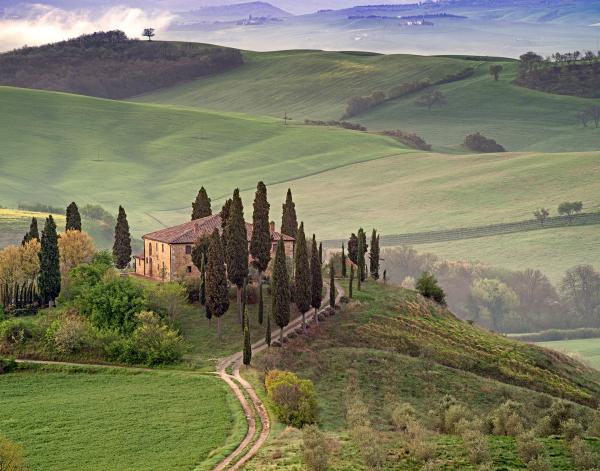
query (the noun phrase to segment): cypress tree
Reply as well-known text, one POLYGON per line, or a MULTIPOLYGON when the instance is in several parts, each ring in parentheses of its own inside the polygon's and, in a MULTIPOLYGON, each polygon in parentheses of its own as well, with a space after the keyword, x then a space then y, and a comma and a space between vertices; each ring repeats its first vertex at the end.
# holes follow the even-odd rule
POLYGON ((302 316, 302 322, 304 331, 306 331, 306 325, 305 316, 306 312, 310 310, 312 301, 311 274, 310 265, 306 240, 304 229, 304 223, 302 222, 297 233, 295 257, 295 267, 296 271, 295 280, 295 290, 294 301, 302 316))
POLYGON ((270 313, 267 313, 267 323, 266 327, 265 340, 266 343, 270 348, 271 344, 271 318, 270 313))
POLYGON ((298 225, 297 216, 295 208, 295 203, 293 202, 291 189, 288 189, 285 203, 283 205, 282 219, 281 230, 282 233, 297 239, 298 229, 298 225))
POLYGON ((319 246, 319 260, 322 266, 323 262, 323 251, 322 244, 320 241, 319 246))
POLYGON ((263 287, 263 283, 259 281, 259 294, 258 315, 258 320, 260 325, 264 324, 263 323, 264 311, 263 287))
POLYGON ((230 198, 225 201, 220 214, 221 216, 222 240, 222 244, 224 253, 226 253, 227 241, 225 237, 225 233, 227 224, 229 218, 231 207, 233 200, 230 198))
POLYGON ((350 272, 349 287, 349 298, 353 299, 353 294, 354 274, 354 264, 351 264, 350 272))
POLYGON ((234 192, 229 216, 224 234, 224 238, 227 242, 226 247, 225 257, 227 268, 227 275, 230 282, 236 286, 237 292, 238 317, 241 326, 243 320, 242 317, 243 312, 242 307, 242 289, 247 278, 248 274, 248 251, 247 232, 243 212, 243 207, 238 188, 234 192))
POLYGON ((80 231, 82 230, 81 217, 77 206, 75 202, 73 202, 66 208, 66 224, 65 231, 73 230, 80 231))
POLYGON ((267 189, 262 181, 258 183, 253 206, 253 228, 250 246, 250 252, 253 264, 259 272, 259 280, 262 280, 262 273, 266 270, 271 259, 271 239, 269 217, 269 212, 270 206, 267 200, 267 189))
POLYGON ((40 239, 37 218, 33 217, 31 221, 29 231, 26 233, 22 242, 22 245, 24 245, 28 242, 34 239, 38 240, 39 241, 40 239))
POLYGON ((242 291, 242 312, 246 311, 247 306, 248 294, 247 296, 248 284, 248 280, 247 276, 244 280, 242 291))
POLYGON ((280 329, 280 341, 282 347, 283 345, 283 328, 289 324, 290 318, 290 296, 289 281, 283 239, 280 239, 277 248, 274 264, 272 278, 272 311, 275 322, 280 329))
POLYGON ((330 266, 330 285, 329 289, 330 299, 330 306, 331 308, 335 308, 335 304, 337 293, 336 295, 335 278, 335 271, 333 263, 331 263, 330 266))
POLYGON ((384 269, 383 274, 383 280, 384 284, 387 284, 387 270, 384 269))
POLYGON ((362 228, 358 235, 358 248, 357 255, 358 259, 357 280, 357 288, 360 292, 362 282, 364 278, 364 272, 365 260, 363 248, 364 247, 363 243, 363 239, 361 235, 362 228))
POLYGON ((113 248, 113 257, 115 261, 115 266, 120 269, 124 269, 130 263, 132 251, 131 246, 131 238, 126 213, 122 206, 119 206, 119 210, 115 230, 115 236, 113 248))
POLYGON ((358 264, 358 238, 356 234, 352 233, 348 242, 348 257, 355 265, 358 264))
POLYGON ((211 200, 208 196, 206 190, 202 186, 195 200, 192 204, 192 213, 191 220, 195 220, 203 218, 212 215, 211 200))
POLYGON ((221 317, 226 313, 229 308, 229 301, 228 290, 225 266, 223 262, 224 257, 221 242, 221 238, 216 227, 211 237, 206 273, 206 303, 211 315, 217 318, 217 328, 219 340, 221 337, 221 317))
POLYGON ((252 357, 252 349, 250 337, 250 331, 248 313, 245 309, 243 316, 244 341, 243 350, 243 364, 247 366, 250 365, 252 357))
POLYGON ((370 271, 372 279, 378 280, 379 278, 380 253, 379 246, 379 236, 374 228, 371 237, 370 260, 370 271))
POLYGON ((40 263, 39 288, 40 295, 44 304, 47 305, 50 301, 54 301, 59 294, 61 287, 60 264, 59 258, 58 237, 56 230, 56 225, 52 216, 53 215, 49 215, 45 223, 41 238, 41 249, 39 255, 40 263))
POLYGON ((359 250, 357 255, 359 259, 360 264, 362 265, 361 276, 361 282, 365 281, 368 268, 366 265, 365 255, 368 250, 368 246, 366 240, 366 233, 361 227, 358 232, 359 243, 362 243, 362 250, 359 250))
POLYGON ((341 263, 341 274, 342 278, 346 278, 347 274, 345 248, 344 244, 342 244, 341 263))
POLYGON ((311 273, 311 305, 315 311, 315 320, 318 324, 317 310, 321 307, 322 299, 323 280, 322 279, 321 264, 315 236, 313 233, 312 245, 310 269, 311 273))

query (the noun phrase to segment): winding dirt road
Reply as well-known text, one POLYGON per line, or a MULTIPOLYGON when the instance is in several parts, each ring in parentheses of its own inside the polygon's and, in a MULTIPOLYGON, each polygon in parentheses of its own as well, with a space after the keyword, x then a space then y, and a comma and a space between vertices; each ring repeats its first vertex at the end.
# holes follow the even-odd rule
MULTIPOLYGON (((244 439, 235 450, 215 467, 213 471, 232 471, 241 469, 260 449, 269 437, 270 427, 269 415, 263 403, 250 383, 243 378, 240 373, 244 353, 239 352, 220 361, 217 367, 217 373, 230 387, 240 402, 247 418, 248 430, 244 439), (256 438, 259 425, 263 425, 260 432, 256 438), (231 367, 232 373, 227 372, 231 367)), ((283 329, 283 336, 287 337, 290 333, 295 331, 302 326, 302 320, 300 316, 283 329)), ((252 345, 253 355, 268 348, 264 339, 252 345)), ((343 288, 336 282, 336 305, 344 294, 343 288)), ((329 307, 329 288, 322 304, 324 307, 317 313, 320 314, 329 307)), ((314 310, 306 316, 306 323, 314 322, 314 310)), ((279 338, 281 328, 271 332, 274 339, 279 338)))

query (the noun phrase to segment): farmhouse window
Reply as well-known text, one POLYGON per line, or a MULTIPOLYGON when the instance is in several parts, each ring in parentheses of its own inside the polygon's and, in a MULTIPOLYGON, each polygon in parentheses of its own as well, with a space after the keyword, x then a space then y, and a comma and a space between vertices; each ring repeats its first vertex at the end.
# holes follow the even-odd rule
POLYGON ((190 273, 192 272, 192 266, 187 266, 187 272, 190 273))
POLYGON ((190 254, 192 253, 192 247, 190 245, 186 245, 185 249, 185 253, 189 255, 190 254))

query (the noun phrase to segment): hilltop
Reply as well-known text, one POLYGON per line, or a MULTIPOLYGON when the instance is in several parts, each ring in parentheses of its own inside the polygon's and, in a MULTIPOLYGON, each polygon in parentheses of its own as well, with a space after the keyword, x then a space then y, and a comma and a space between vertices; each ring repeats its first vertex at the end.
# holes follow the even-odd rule
POLYGON ((0 85, 4 85, 69 92, 108 98, 125 98, 176 84, 202 76, 221 72, 241 65, 243 61, 239 50, 200 44, 132 40, 119 30, 89 34, 73 39, 39 47, 25 47, 0 55, 0 85))
POLYGON ((237 20, 251 16, 256 17, 284 18, 291 16, 291 14, 269 3, 260 1, 237 3, 232 4, 207 6, 185 12, 181 15, 188 21, 195 18, 202 21, 226 21, 237 20))

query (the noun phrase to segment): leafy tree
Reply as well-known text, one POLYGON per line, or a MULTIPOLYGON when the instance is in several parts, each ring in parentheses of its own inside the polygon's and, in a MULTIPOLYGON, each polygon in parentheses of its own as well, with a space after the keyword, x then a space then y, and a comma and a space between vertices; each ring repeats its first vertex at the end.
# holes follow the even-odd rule
POLYGON ((302 222, 297 233, 295 257, 295 290, 294 301, 302 316, 303 329, 306 331, 305 313, 310 310, 312 301, 311 272, 306 239, 304 229, 304 223, 302 222))
POLYGON ((60 261, 58 243, 58 236, 56 230, 56 225, 52 216, 53 215, 49 215, 45 223, 41 238, 41 249, 39 254, 40 264, 39 291, 44 304, 54 301, 60 292, 61 286, 60 261))
POLYGON ((249 318, 248 313, 246 308, 243 315, 244 342, 243 349, 243 364, 247 366, 250 365, 252 357, 252 349, 250 335, 249 318))
POLYGON ((270 206, 267 200, 267 189, 262 181, 258 183, 253 206, 253 228, 250 245, 250 252, 253 264, 259 272, 259 279, 262 280, 262 273, 266 270, 271 259, 271 239, 269 217, 269 212, 270 206))
POLYGON ((115 231, 115 235, 113 249, 113 255, 115 262, 115 266, 120 269, 125 269, 130 262, 132 253, 131 242, 131 238, 127 216, 123 207, 119 205, 119 209, 115 231))
POLYGON ((511 274, 506 282, 511 289, 517 294, 519 302, 518 302, 520 311, 526 313, 541 313, 546 314, 552 311, 559 303, 559 297, 554 287, 548 278, 539 270, 528 269, 511 274))
POLYGON ((76 231, 81 231, 82 229, 81 217, 77 206, 75 202, 73 202, 66 208, 66 226, 65 231, 73 230, 76 231))
POLYGON ((192 212, 191 219, 196 220, 212 215, 211 200, 208 196, 206 191, 204 187, 202 186, 195 200, 192 204, 192 212))
POLYGON ((76 230, 68 230, 62 234, 58 241, 61 272, 64 278, 70 270, 83 263, 87 263, 91 261, 95 253, 95 249, 93 240, 87 233, 76 230))
POLYGON ((596 105, 594 105, 589 107, 583 112, 589 116, 589 118, 593 120, 596 128, 600 128, 600 106, 596 105))
POLYGON ((349 290, 349 298, 353 299, 353 294, 354 274, 354 264, 352 264, 350 268, 349 290))
POLYGON ((494 139, 488 138, 484 136, 477 132, 477 133, 466 136, 464 144, 468 148, 474 151, 484 153, 499 153, 506 152, 506 149, 501 145, 497 143, 494 139))
POLYGON ((335 304, 337 293, 336 295, 335 278, 335 269, 333 264, 331 262, 330 267, 330 280, 329 293, 330 301, 329 299, 330 306, 331 308, 335 308, 335 304))
POLYGON ((242 289, 245 281, 248 275, 248 248, 246 224, 244 218, 242 202, 237 188, 233 195, 232 203, 228 220, 225 230, 225 239, 227 240, 226 251, 226 256, 227 274, 230 282, 236 286, 237 290, 237 295, 238 315, 240 324, 242 324, 242 289))
POLYGON ((569 219, 569 221, 572 221, 573 215, 580 213, 583 209, 583 204, 580 200, 579 202, 565 202, 561 203, 558 207, 558 213, 561 215, 566 215, 569 219))
POLYGON ((346 278, 347 274, 346 257, 344 244, 342 244, 341 261, 341 274, 342 278, 346 278))
POLYGON ((561 283, 561 292, 565 300, 568 307, 578 322, 584 321, 588 324, 596 325, 600 316, 600 274, 590 265, 579 265, 567 271, 561 283))
POLYGON ((229 310, 229 301, 228 290, 225 266, 223 262, 224 256, 218 229, 214 229, 211 239, 206 270, 206 288, 207 306, 212 316, 217 317, 217 330, 219 339, 221 339, 221 317, 229 310))
POLYGON ((491 320, 492 328, 497 330, 502 324, 502 322, 509 313, 513 312, 518 305, 518 298, 515 292, 502 281, 494 279, 477 279, 473 284, 471 290, 471 294, 477 305, 479 305, 480 316, 489 316, 491 320))
POLYGON ((153 28, 145 28, 143 31, 143 36, 148 38, 148 42, 149 40, 150 42, 155 35, 155 29, 153 28))
POLYGON ((278 244, 274 263, 272 279, 272 311, 275 322, 280 328, 280 341, 282 347, 283 345, 283 328, 289 324, 290 318, 290 295, 289 280, 283 239, 280 239, 278 244))
POLYGON ((416 284, 416 288, 419 293, 426 298, 431 299, 438 303, 438 304, 445 305, 445 294, 442 288, 438 284, 437 280, 432 273, 424 272, 416 284))
POLYGON ((588 128, 588 124, 591 119, 591 117, 587 111, 588 110, 584 110, 577 113, 576 116, 577 120, 581 123, 584 128, 588 128))
POLYGON ((503 66, 498 64, 492 64, 489 69, 490 75, 492 75, 493 76, 495 81, 498 81, 500 75, 503 70, 503 66))
POLYGON ((182 311, 187 303, 187 292, 185 287, 179 283, 163 283, 152 287, 148 292, 147 297, 149 309, 159 314, 168 320, 170 325, 174 326, 178 320, 179 315, 182 311))
POLYGON ((442 107, 447 105, 447 100, 445 96, 441 91, 437 90, 431 90, 418 98, 415 103, 420 107, 426 107, 430 111, 435 106, 442 107))
POLYGON ((318 415, 318 407, 316 393, 313 382, 309 380, 302 380, 293 373, 284 371, 272 370, 267 373, 265 380, 265 385, 268 397, 273 407, 275 414, 282 423, 300 428, 304 425, 315 423, 318 415))
POLYGON ((295 203, 293 202, 291 189, 288 189, 285 203, 283 204, 283 208, 281 230, 282 233, 292 237, 297 238, 298 228, 298 224, 295 206, 295 203))
POLYGON ((322 299, 323 282, 322 278, 321 265, 316 241, 316 237, 313 233, 312 242, 312 247, 310 263, 311 279, 311 305, 315 311, 315 320, 318 324, 317 310, 321 307, 322 299))
POLYGON ((540 222, 541 226, 544 226, 544 224, 550 213, 548 209, 544 208, 540 208, 534 212, 534 215, 536 219, 540 222))
POLYGON ((264 324, 263 323, 264 315, 264 308, 263 287, 263 283, 259 281, 259 293, 258 314, 258 320, 260 325, 264 324))
POLYGON ((379 240, 379 236, 374 228, 372 234, 371 240, 370 257, 370 271, 372 279, 378 280, 379 278, 380 257, 379 240))
POLYGON ((37 218, 33 217, 31 221, 29 230, 24 237, 23 242, 22 240, 22 245, 24 245, 31 240, 35 239, 39 241, 40 239, 38 227, 37 218))

